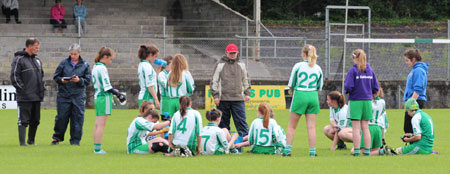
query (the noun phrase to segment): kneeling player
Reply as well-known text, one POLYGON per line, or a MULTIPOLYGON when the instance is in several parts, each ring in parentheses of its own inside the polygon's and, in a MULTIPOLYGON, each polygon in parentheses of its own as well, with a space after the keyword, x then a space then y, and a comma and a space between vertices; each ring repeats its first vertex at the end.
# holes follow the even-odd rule
POLYGON ((405 142, 414 142, 413 144, 407 145, 396 149, 397 154, 432 154, 432 149, 434 142, 434 127, 432 119, 428 114, 419 109, 419 106, 416 100, 411 97, 405 104, 405 108, 408 113, 408 115, 412 117, 411 122, 413 128, 414 134, 410 137, 405 137, 401 139, 405 142))
POLYGON ((233 146, 234 142, 238 137, 238 133, 231 136, 227 128, 220 129, 218 126, 221 120, 221 116, 222 114, 220 110, 213 109, 210 111, 206 111, 206 117, 209 122, 206 126, 202 129, 200 134, 202 138, 201 145, 201 155, 209 155, 216 154, 214 155, 225 154, 234 153, 236 154, 240 152, 233 146))
POLYGON ((341 92, 335 91, 331 91, 327 96, 327 103, 330 108, 330 125, 324 126, 324 133, 327 137, 333 141, 332 145, 330 149, 335 150, 337 145, 338 150, 347 148, 344 142, 352 142, 352 129, 348 127, 351 122, 347 117, 348 107, 345 103, 345 96, 340 93, 341 92))
POLYGON ((130 154, 136 153, 137 154, 146 154, 158 152, 168 153, 168 144, 167 140, 158 137, 149 141, 147 139, 147 131, 149 131, 161 129, 170 124, 170 121, 165 121, 156 125, 152 121, 152 115, 158 116, 158 112, 153 110, 148 110, 141 116, 136 117, 132 122, 128 128, 127 143, 127 153, 130 154))

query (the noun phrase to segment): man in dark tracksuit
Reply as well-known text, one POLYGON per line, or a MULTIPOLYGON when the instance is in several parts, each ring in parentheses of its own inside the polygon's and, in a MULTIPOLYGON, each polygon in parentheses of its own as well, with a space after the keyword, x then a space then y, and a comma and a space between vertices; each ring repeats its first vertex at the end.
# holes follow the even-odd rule
POLYGON ((31 145, 35 144, 35 137, 38 126, 40 122, 40 102, 43 102, 45 87, 45 83, 43 80, 44 73, 42 67, 42 63, 36 55, 39 51, 40 44, 38 40, 34 38, 26 39, 26 48, 22 51, 16 52, 11 67, 11 72, 10 79, 16 90, 18 109, 18 115, 19 119, 18 124, 20 146, 26 146, 25 140, 26 134, 26 129, 29 125, 28 139, 27 143, 31 145))
POLYGON ((70 145, 79 145, 82 135, 82 129, 84 121, 85 106, 86 100, 86 95, 85 88, 89 85, 91 78, 91 70, 88 62, 81 58, 80 54, 80 46, 77 44, 73 44, 69 49, 70 53, 69 57, 61 61, 54 74, 53 78, 58 84, 57 107, 57 115, 55 119, 54 133, 52 137, 53 139, 51 144, 55 145, 64 140, 64 135, 66 130, 70 119, 70 145), (71 79, 64 79, 64 77, 69 78, 71 79))

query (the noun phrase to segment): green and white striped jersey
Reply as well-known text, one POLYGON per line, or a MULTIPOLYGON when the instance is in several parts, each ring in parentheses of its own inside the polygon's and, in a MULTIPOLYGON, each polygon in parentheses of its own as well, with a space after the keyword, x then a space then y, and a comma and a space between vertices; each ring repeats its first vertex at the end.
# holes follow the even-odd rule
POLYGON ((252 149, 256 146, 255 145, 259 146, 270 147, 274 147, 279 140, 277 138, 277 133, 274 128, 278 125, 274 119, 269 119, 269 123, 268 128, 264 128, 263 123, 263 118, 261 117, 257 117, 252 123, 250 128, 249 139, 249 143, 252 149))
POLYGON ((158 76, 158 84, 161 97, 168 97, 169 95, 168 96, 167 82, 169 78, 169 73, 168 71, 164 69, 164 70, 159 73, 158 76))
POLYGON ((97 99, 98 96, 103 96, 110 95, 110 93, 106 91, 112 89, 109 78, 108 71, 105 65, 106 64, 104 64, 100 62, 96 62, 94 66, 92 72, 92 79, 95 92, 94 99, 97 99))
MULTIPOLYGON (((188 71, 183 71, 182 74, 182 78, 178 84, 178 86, 176 87, 171 86, 169 81, 167 81, 168 95, 169 97, 174 98, 184 96, 190 96, 193 94, 195 86, 194 84, 194 80, 190 72, 188 71)), ((170 78, 170 73, 172 72, 169 72, 169 76, 170 78)))
POLYGON ((382 114, 381 112, 378 116, 377 126, 378 125, 382 128, 383 128, 386 133, 386 130, 389 126, 386 110, 385 104, 385 100, 378 97, 373 101, 372 100, 372 105, 374 111, 374 103, 376 102, 376 105, 380 105, 376 107, 378 108, 383 107, 383 109, 382 114))
POLYGON ((153 130, 154 123, 149 121, 142 117, 136 117, 129 126, 127 136, 127 151, 128 153, 132 153, 135 148, 143 144, 149 143, 148 142, 146 138, 146 137, 148 133, 149 132, 153 130))
POLYGON ((416 145, 420 147, 420 148, 424 148, 424 150, 431 151, 434 143, 434 127, 432 119, 429 115, 421 110, 417 110, 415 114, 411 120, 411 123, 413 128, 414 136, 421 136, 420 140, 414 143, 414 145, 416 145))
POLYGON ((385 101, 382 99, 378 97, 376 99, 372 100, 372 117, 370 121, 369 119, 369 125, 379 125, 380 127, 384 127, 381 125, 380 124, 384 123, 384 119, 386 114, 385 109, 385 101), (380 123, 380 120, 383 119, 382 123, 380 123))
POLYGON ((322 90, 323 82, 323 74, 321 68, 317 64, 313 67, 309 67, 307 59, 305 61, 297 63, 293 68, 290 77, 288 86, 293 89, 299 91, 320 91, 322 90))
POLYGON ((347 116, 348 110, 348 105, 345 104, 342 108, 339 108, 339 107, 335 109, 331 107, 330 108, 330 121, 333 121, 337 123, 335 124, 341 128, 341 129, 344 128, 349 127, 349 123, 351 122, 347 116))
POLYGON ((144 99, 145 94, 146 95, 150 95, 149 97, 152 98, 152 97, 149 93, 147 86, 148 87, 153 86, 154 88, 155 93, 157 93, 157 88, 156 86, 157 82, 157 78, 156 73, 151 64, 146 60, 141 60, 138 67, 138 78, 139 82, 140 90, 138 98, 140 100, 144 99))
POLYGON ((214 123, 209 123, 203 128, 202 129, 200 134, 202 138, 201 147, 201 154, 204 155, 212 155, 216 153, 217 151, 220 153, 226 153, 230 147, 226 138, 225 132, 214 123))
POLYGON ((202 126, 202 121, 201 116, 199 112, 190 108, 188 108, 185 116, 181 117, 180 111, 177 111, 172 118, 172 122, 168 133, 173 135, 173 142, 171 142, 175 145, 178 145, 182 147, 189 147, 189 148, 197 146, 197 137, 200 136, 200 130, 202 126))

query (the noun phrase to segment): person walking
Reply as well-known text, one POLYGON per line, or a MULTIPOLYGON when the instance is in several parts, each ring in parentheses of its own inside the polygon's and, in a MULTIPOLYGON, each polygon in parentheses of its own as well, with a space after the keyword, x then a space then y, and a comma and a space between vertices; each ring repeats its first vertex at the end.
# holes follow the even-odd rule
POLYGON ((64 141, 64 136, 70 119, 70 133, 71 137, 70 142, 71 145, 80 145, 82 134, 82 129, 84 121, 85 106, 86 100, 86 88, 89 84, 91 80, 91 72, 89 63, 80 57, 81 47, 77 43, 70 45, 69 50, 70 56, 67 58, 61 61, 54 74, 53 78, 58 85, 57 106, 57 114, 55 118, 54 135, 53 133, 51 145, 57 145, 59 142, 64 141))
POLYGON ((219 110, 223 113, 219 127, 222 128, 226 128, 230 131, 230 120, 231 114, 239 135, 243 137, 247 135, 249 130, 246 120, 245 104, 244 101, 250 100, 250 89, 251 89, 249 76, 245 64, 239 60, 238 52, 238 47, 234 44, 229 44, 224 51, 226 55, 219 60, 216 64, 213 71, 214 73, 210 85, 211 93, 214 99, 214 102, 219 110))
POLYGON ((42 100, 43 102, 45 87, 45 83, 43 79, 44 73, 42 63, 36 54, 39 52, 40 44, 36 38, 28 38, 25 44, 26 48, 22 51, 16 52, 11 67, 10 81, 16 90, 18 110, 18 129, 19 141, 21 146, 26 146, 25 140, 27 127, 29 126, 28 139, 27 141, 28 145, 35 145, 35 137, 40 120, 40 107, 42 100))

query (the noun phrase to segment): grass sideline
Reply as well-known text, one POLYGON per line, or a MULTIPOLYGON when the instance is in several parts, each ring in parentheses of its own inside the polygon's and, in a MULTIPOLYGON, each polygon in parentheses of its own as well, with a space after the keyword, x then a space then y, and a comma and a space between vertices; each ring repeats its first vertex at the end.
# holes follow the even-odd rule
MULTIPOLYGON (((245 153, 238 155, 216 156, 201 156, 193 158, 183 158, 165 157, 160 154, 144 155, 126 155, 126 137, 127 129, 138 110, 113 110, 113 115, 108 119, 103 141, 103 148, 109 153, 105 155, 93 155, 93 147, 92 132, 95 119, 94 110, 87 110, 85 116, 83 139, 80 146, 70 146, 68 141, 70 137, 68 129, 66 133, 66 140, 57 146, 50 146, 56 110, 41 110, 41 121, 36 138, 37 146, 19 147, 17 135, 17 110, 0 110, 0 165, 1 173, 94 173, 98 172, 105 173, 135 173, 139 172, 146 173, 154 172, 175 173, 228 173, 232 172, 241 173, 323 173, 327 172, 340 173, 398 173, 402 172, 413 173, 447 173, 450 169, 449 165, 450 143, 450 126, 446 125, 450 122, 450 109, 428 109, 424 110, 432 117, 435 125, 435 150, 442 154, 439 155, 395 156, 365 157, 351 157, 349 150, 341 151, 329 151, 331 143, 322 133, 323 127, 329 123, 328 109, 322 109, 317 119, 316 125, 317 135, 317 146, 318 158, 312 158, 308 156, 308 146, 305 119, 301 118, 300 123, 297 128, 292 155, 289 159, 278 155, 258 155, 245 153)), ((396 147, 403 145, 399 138, 402 134, 404 110, 387 110, 390 126, 386 135, 386 140, 389 145, 396 147)), ((277 110, 275 113, 277 122, 285 129, 287 129, 288 119, 288 110, 277 110)), ((256 116, 255 111, 247 111, 249 125, 256 116)), ((200 110, 203 116, 205 110, 200 110)), ((352 144, 346 144, 351 148, 352 144)), ((204 126, 206 122, 204 117, 204 126)))

